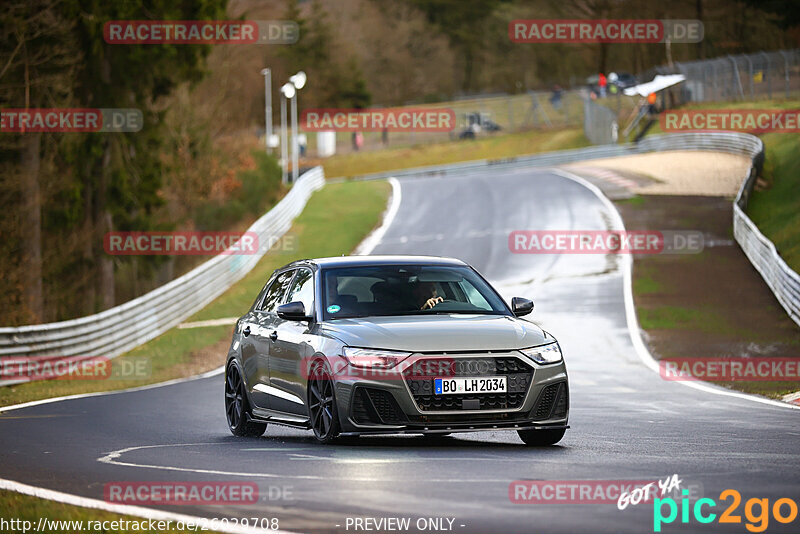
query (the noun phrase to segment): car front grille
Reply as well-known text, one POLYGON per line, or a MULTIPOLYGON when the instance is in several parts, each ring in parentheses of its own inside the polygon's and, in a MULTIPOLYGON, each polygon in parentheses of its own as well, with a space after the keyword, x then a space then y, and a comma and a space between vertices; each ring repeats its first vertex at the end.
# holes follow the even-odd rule
POLYGON ((404 372, 404 379, 420 411, 427 412, 441 411, 512 410, 521 408, 531 384, 534 371, 532 367, 516 357, 485 357, 469 358, 444 357, 425 358, 421 367, 425 369, 448 369, 447 373, 438 376, 456 377, 507 376, 507 393, 435 395, 433 391, 434 376, 418 376, 420 367, 409 367, 404 372))

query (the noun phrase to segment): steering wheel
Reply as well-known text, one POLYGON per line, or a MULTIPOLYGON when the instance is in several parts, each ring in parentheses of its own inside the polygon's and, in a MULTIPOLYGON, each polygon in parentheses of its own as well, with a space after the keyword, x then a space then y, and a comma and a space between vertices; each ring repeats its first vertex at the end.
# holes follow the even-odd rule
POLYGON ((428 310, 432 309, 440 304, 451 302, 455 302, 451 299, 446 299, 439 297, 442 300, 437 300, 434 304, 429 307, 425 307, 428 303, 429 302, 438 297, 433 297, 430 299, 428 299, 422 309, 423 310, 428 310))

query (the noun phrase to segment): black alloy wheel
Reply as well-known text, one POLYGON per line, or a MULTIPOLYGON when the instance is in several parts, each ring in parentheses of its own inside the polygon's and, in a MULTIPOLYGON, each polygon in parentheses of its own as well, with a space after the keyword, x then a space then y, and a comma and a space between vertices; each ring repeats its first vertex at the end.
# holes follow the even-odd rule
POLYGON ((316 439, 322 443, 329 443, 337 437, 340 431, 333 379, 325 363, 320 360, 312 365, 308 386, 309 408, 312 428, 316 439))
POLYGON ((243 380, 236 364, 232 362, 228 365, 226 372, 225 389, 225 406, 226 416, 230 431, 236 436, 245 437, 256 437, 260 436, 266 431, 267 425, 263 423, 257 423, 248 421, 248 416, 250 409, 246 394, 243 380))

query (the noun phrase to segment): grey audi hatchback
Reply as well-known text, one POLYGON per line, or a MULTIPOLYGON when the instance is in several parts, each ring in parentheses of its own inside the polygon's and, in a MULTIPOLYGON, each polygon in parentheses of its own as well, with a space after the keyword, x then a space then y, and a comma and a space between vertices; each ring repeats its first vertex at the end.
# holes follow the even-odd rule
POLYGON ((317 440, 326 444, 341 435, 410 433, 438 436, 456 432, 513 429, 527 445, 544 446, 559 442, 568 427, 569 393, 567 372, 559 344, 553 336, 521 317, 532 312, 533 302, 515 296, 509 306, 480 274, 462 261, 447 258, 404 256, 357 256, 296 261, 274 272, 247 313, 237 321, 225 368, 225 411, 231 432, 238 436, 260 436, 269 422, 312 430, 317 440))

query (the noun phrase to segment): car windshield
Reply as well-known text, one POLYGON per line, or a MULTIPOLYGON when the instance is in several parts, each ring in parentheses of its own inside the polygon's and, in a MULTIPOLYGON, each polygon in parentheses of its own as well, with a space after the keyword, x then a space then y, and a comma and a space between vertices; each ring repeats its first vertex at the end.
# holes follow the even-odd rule
POLYGON ((491 287, 471 269, 465 266, 387 265, 327 269, 323 273, 324 316, 326 320, 359 317, 401 315, 466 314, 481 314, 510 315, 507 306, 491 287))

